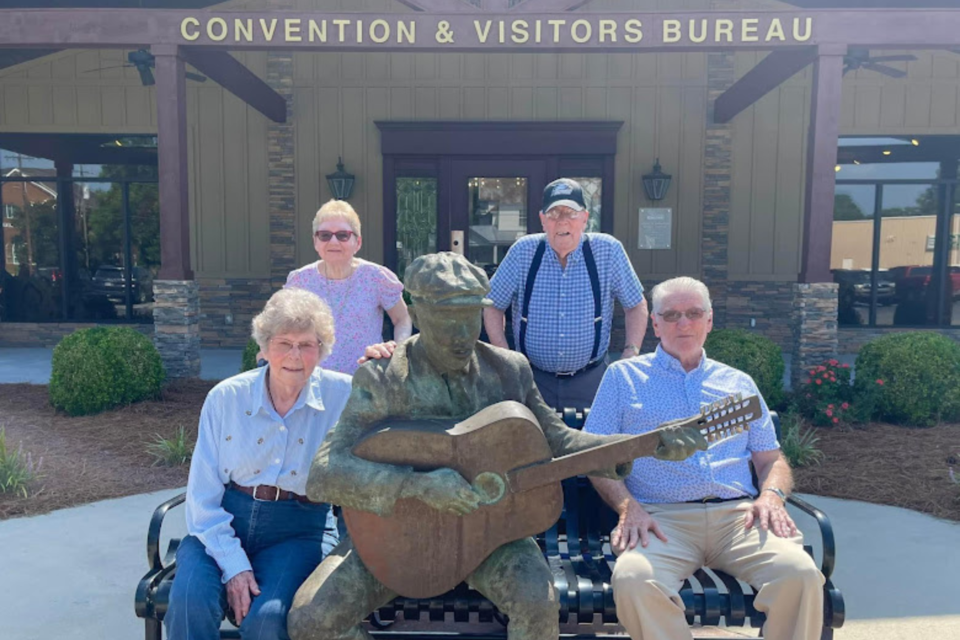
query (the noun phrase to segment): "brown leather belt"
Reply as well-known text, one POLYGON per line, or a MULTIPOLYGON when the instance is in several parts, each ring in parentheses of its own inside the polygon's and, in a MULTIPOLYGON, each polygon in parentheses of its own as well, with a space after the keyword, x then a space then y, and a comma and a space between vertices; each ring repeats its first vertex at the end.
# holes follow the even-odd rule
POLYGON ((254 499, 264 501, 281 501, 294 500, 302 503, 317 504, 306 496, 302 495, 270 485, 258 485, 254 487, 249 487, 240 485, 230 480, 228 488, 237 490, 253 497, 254 499))

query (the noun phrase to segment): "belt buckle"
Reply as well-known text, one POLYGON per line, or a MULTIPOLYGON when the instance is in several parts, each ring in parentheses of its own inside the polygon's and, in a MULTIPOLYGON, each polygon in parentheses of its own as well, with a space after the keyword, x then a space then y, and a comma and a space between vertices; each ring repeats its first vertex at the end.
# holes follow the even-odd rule
POLYGON ((260 501, 271 502, 275 502, 279 501, 280 490, 277 486, 267 485, 258 484, 254 486, 253 496, 255 500, 260 501), (265 487, 269 487, 275 490, 274 497, 271 499, 265 499, 259 498, 257 494, 259 489, 261 486, 265 487))

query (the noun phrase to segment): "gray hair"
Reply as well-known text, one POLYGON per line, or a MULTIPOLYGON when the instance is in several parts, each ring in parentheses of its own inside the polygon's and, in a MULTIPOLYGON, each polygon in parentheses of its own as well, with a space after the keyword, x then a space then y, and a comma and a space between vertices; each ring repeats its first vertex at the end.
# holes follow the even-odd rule
POLYGON ((313 331, 321 345, 320 361, 324 360, 330 353, 334 344, 334 320, 328 305, 318 296, 302 289, 289 288, 279 290, 270 297, 262 312, 252 320, 252 336, 262 350, 266 351, 269 340, 278 335, 290 332, 313 331))
POLYGON ((652 291, 652 295, 653 313, 660 313, 664 299, 671 295, 681 293, 689 293, 698 295, 701 299, 704 306, 704 310, 708 311, 712 309, 712 305, 708 288, 703 282, 691 277, 682 276, 667 280, 655 286, 652 291))

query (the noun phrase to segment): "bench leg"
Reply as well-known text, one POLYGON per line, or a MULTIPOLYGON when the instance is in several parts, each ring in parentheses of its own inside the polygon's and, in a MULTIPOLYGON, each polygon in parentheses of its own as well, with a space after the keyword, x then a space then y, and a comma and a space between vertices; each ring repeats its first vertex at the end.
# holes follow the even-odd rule
POLYGON ((148 619, 145 620, 145 640, 162 640, 162 626, 160 621, 155 619, 148 619))
POLYGON ((821 640, 833 640, 834 636, 834 630, 829 627, 824 627, 821 636, 821 640))

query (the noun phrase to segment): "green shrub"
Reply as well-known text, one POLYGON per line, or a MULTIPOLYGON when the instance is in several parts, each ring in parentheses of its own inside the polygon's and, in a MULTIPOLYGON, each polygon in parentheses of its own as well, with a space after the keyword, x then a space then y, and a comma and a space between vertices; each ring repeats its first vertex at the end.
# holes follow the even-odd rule
POLYGON ((148 337, 129 327, 98 327, 79 330, 65 337, 54 349, 49 394, 52 406, 71 415, 87 415, 146 399, 159 397, 165 374, 159 353, 148 337))
POLYGON ((850 383, 851 378, 849 365, 840 363, 837 359, 831 359, 808 370, 807 375, 799 386, 795 395, 796 405, 803 417, 820 426, 833 426, 850 422, 855 414, 852 404, 853 390, 850 383))
POLYGON ((856 361, 855 400, 866 408, 865 417, 916 427, 932 426, 940 422, 960 419, 960 345, 947 337, 931 332, 911 332, 883 336, 866 344, 861 348, 856 361))
POLYGON ((155 458, 154 465, 175 466, 181 466, 190 462, 194 446, 187 436, 185 427, 181 425, 173 438, 166 439, 157 433, 154 442, 147 446, 147 452, 155 458))
POLYGON ((771 340, 761 335, 736 329, 716 329, 709 334, 704 347, 708 357, 745 372, 753 378, 766 402, 773 409, 780 407, 784 400, 783 386, 784 364, 781 349, 771 340))
POLYGON ((240 372, 242 373, 257 367, 257 363, 256 354, 260 351, 260 347, 253 338, 250 338, 244 349, 242 356, 242 360, 240 372))
POLYGON ((796 468, 820 463, 823 459, 824 455, 817 445, 819 438, 813 428, 804 428, 804 422, 800 414, 789 412, 781 415, 781 435, 780 440, 781 450, 792 468, 796 468))
POLYGON ((18 493, 25 499, 28 495, 27 486, 38 476, 42 463, 42 457, 34 464, 32 457, 28 452, 25 456, 21 444, 16 451, 10 451, 7 446, 5 429, 0 428, 0 493, 18 493))

